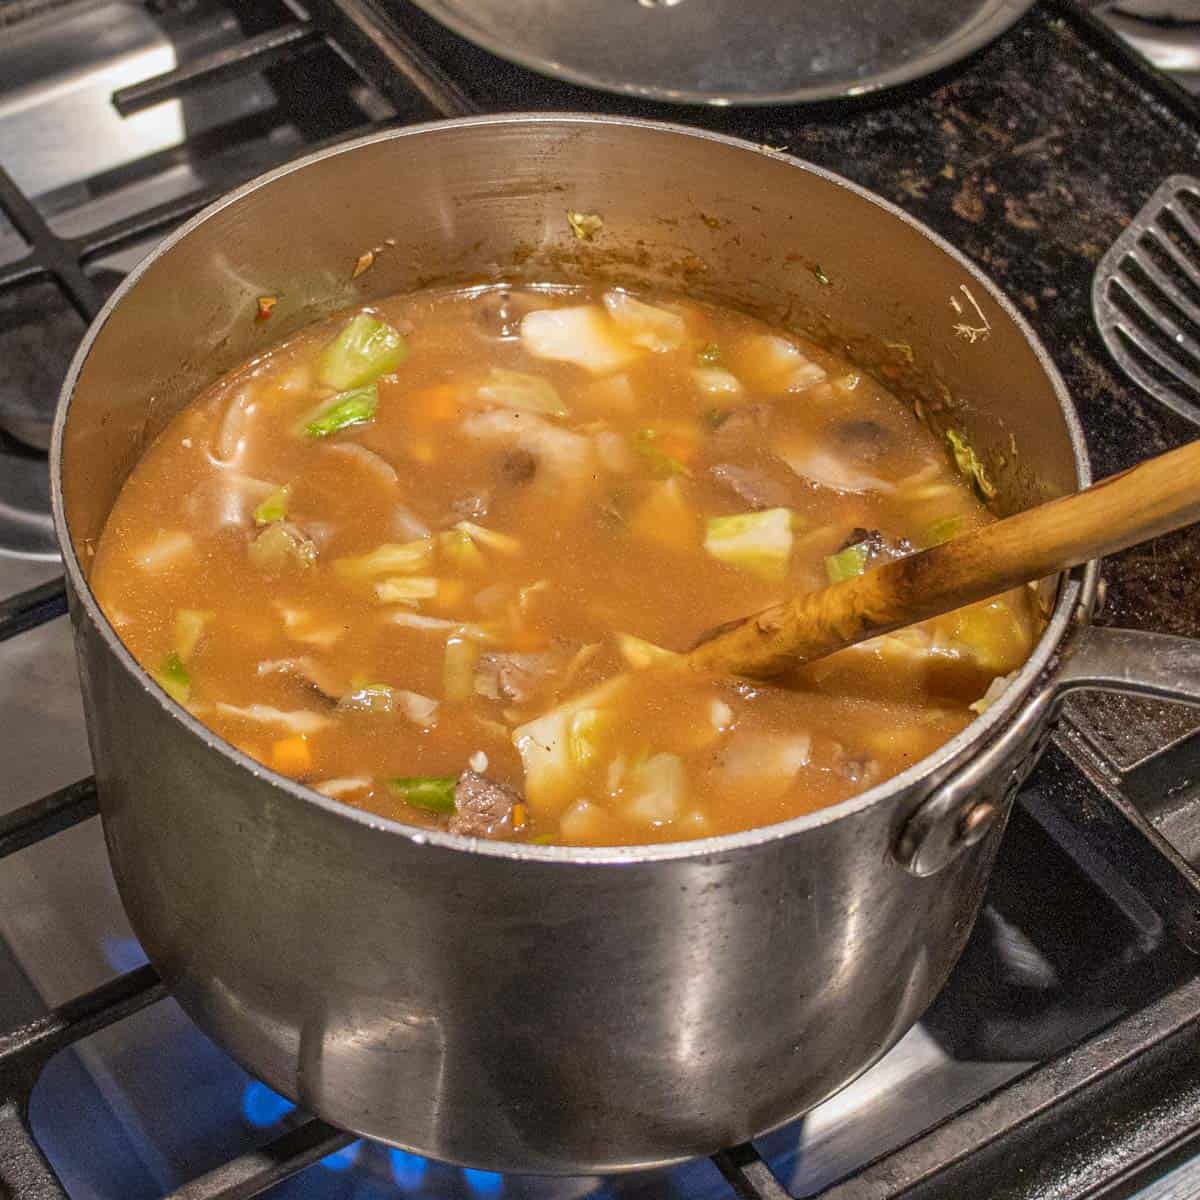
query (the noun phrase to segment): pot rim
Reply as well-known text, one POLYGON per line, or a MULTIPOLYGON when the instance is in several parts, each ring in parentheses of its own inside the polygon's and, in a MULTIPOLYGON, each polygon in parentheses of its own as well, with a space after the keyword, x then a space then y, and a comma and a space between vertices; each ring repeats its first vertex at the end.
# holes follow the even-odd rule
POLYGON ((366 135, 312 153, 267 172, 222 195, 165 238, 128 274, 91 323, 72 360, 60 390, 50 448, 50 486, 54 525, 71 591, 111 653, 168 714, 205 745, 305 805, 316 806, 335 819, 354 822, 375 831, 448 850, 514 860, 564 864, 628 864, 668 860, 712 858, 799 836, 808 830, 844 819, 883 803, 928 776, 940 774, 991 739, 1012 720, 1039 676, 1051 663, 1076 610, 1094 585, 1095 563, 1088 567, 1081 584, 1066 576, 1043 634, 1001 698, 954 737, 901 773, 835 805, 774 824, 688 841, 626 846, 560 846, 486 840, 417 827, 339 802, 276 772, 243 754, 167 696, 127 649, 97 603, 76 554, 65 515, 62 488, 64 434, 77 382, 95 341, 113 311, 152 265, 216 214, 274 181, 318 162, 382 142, 439 134, 440 130, 502 125, 631 126, 664 134, 714 142, 742 152, 780 160, 867 201, 917 232, 960 265, 1014 323, 1033 351, 1058 400, 1070 440, 1079 488, 1091 484, 1091 471, 1081 425, 1064 382, 1040 339, 1001 289, 950 242, 891 202, 838 174, 794 156, 732 136, 670 122, 620 116, 558 112, 515 112, 430 121, 366 135))

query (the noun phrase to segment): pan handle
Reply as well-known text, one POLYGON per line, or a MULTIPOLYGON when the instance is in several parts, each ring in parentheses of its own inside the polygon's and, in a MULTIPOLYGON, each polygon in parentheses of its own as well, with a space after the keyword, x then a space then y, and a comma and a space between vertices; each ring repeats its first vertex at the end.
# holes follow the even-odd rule
MULTIPOLYGON (((906 821, 893 847, 893 858, 907 871, 922 878, 939 872, 967 848, 979 842, 1008 811, 1009 804, 1033 764, 1048 733, 1047 722, 1067 695, 1075 690, 1097 689, 1200 705, 1200 639, 1124 629, 1084 626, 1075 632, 1049 684, 1033 695, 1011 725, 936 790, 906 821)), ((1157 844, 1161 836, 1141 817, 1138 824, 1157 844)), ((1164 843, 1159 848, 1175 858, 1174 851, 1164 843)))
POLYGON ((1106 690, 1200 706, 1200 639, 1144 631, 1087 626, 1078 632, 1053 684, 1057 700, 1074 689, 1106 690))

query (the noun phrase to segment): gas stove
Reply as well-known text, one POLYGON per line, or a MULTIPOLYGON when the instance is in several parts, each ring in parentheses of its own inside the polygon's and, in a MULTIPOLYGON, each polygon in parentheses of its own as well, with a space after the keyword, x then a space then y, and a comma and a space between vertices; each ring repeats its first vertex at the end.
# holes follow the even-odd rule
MULTIPOLYGON (((1094 695, 1071 703, 1047 755, 1020 795, 976 931, 946 988, 918 1026, 870 1072, 805 1118, 753 1142, 673 1169, 614 1178, 543 1179, 467 1171, 353 1138, 301 1112, 241 1071, 167 997, 126 923, 105 859, 47 503, 44 446, 58 384, 85 324, 126 270, 168 229, 238 182, 309 149, 386 125, 481 110, 600 109, 702 124, 821 163, 885 195, 954 241, 1005 287, 1048 345, 1079 406, 1096 474, 1108 474, 1197 435, 1190 423, 1147 400, 1115 372, 1089 318, 1090 273, 1107 246, 1165 176, 1194 168, 1200 144, 1200 108, 1073 4, 1044 1, 997 42, 939 76, 879 96, 800 109, 676 109, 594 94, 511 67, 446 31, 402 0, 0 0, 0 674, 0 1193, 20 1200, 278 1197, 683 1197, 856 1200, 977 1196, 1054 1200, 1139 1193, 1145 1200, 1200 1195, 1191 1142, 1200 1134, 1200 882, 1189 864, 1200 860, 1200 711, 1094 695)), ((1200 535, 1193 529, 1106 562, 1101 622, 1200 636, 1200 535)))

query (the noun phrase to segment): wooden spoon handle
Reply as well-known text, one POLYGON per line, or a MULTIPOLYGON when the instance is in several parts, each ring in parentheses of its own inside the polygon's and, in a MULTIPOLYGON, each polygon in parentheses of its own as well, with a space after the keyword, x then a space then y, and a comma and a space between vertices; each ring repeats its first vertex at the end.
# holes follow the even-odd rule
POLYGON ((767 677, 864 640, 956 609, 1200 520, 1200 440, 1154 458, 1081 491, 1003 519, 916 554, 889 562, 826 589, 796 596, 722 630, 687 654, 687 664, 697 670, 767 677))

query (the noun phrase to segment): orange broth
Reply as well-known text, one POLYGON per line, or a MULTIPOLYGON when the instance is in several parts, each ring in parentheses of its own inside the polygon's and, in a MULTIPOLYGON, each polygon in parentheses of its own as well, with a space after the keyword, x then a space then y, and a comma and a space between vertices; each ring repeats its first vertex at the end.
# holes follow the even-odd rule
POLYGON ((682 298, 590 289, 497 287, 401 295, 313 327, 219 381, 174 418, 127 479, 100 540, 90 580, 103 609, 135 657, 195 716, 252 757, 341 801, 408 822, 480 836, 598 845, 682 840, 765 825, 836 803, 908 767, 962 729, 991 683, 1023 663, 1035 637, 1030 595, 1023 590, 835 655, 775 684, 677 674, 668 658, 720 623, 992 520, 935 437, 876 380, 825 350, 738 313, 682 298))

